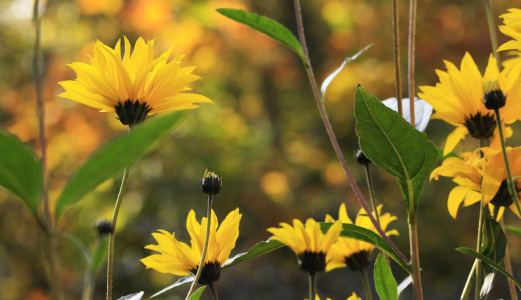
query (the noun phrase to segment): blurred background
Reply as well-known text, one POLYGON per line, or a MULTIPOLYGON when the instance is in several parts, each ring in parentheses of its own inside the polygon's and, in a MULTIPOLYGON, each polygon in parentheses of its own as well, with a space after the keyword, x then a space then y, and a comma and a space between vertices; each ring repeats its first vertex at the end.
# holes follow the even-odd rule
MULTIPOLYGON (((232 255, 246 251, 256 243, 269 237, 266 229, 284 222, 311 217, 321 221, 327 212, 337 218, 340 203, 347 202, 350 215, 353 219, 360 207, 334 154, 321 121, 301 62, 291 51, 249 28, 227 19, 216 12, 216 8, 240 8, 273 18, 297 33, 292 1, 172 0, 51 0, 42 4, 42 42, 44 61, 44 94, 47 120, 51 199, 56 200, 66 180, 88 155, 105 142, 127 130, 113 116, 56 96, 63 91, 57 82, 76 78, 67 64, 76 61, 87 62, 97 39, 112 47, 125 34, 133 44, 139 36, 155 40, 157 55, 175 44, 175 52, 187 54, 182 65, 197 66, 196 72, 203 79, 191 85, 197 93, 210 97, 215 103, 189 112, 184 122, 158 149, 132 166, 129 184, 118 223, 114 294, 118 297, 140 291, 149 296, 173 283, 178 277, 146 269, 139 259, 152 254, 143 247, 156 242, 150 234, 160 228, 175 233, 180 240, 190 242, 185 226, 187 213, 193 208, 199 220, 205 213, 206 197, 200 191, 200 180, 205 169, 213 170, 223 178, 223 190, 216 198, 214 208, 220 221, 237 206, 243 215, 240 227, 240 236, 232 255)), ((352 171, 366 196, 365 174, 352 158, 357 146, 353 114, 354 90, 359 83, 382 100, 395 95, 392 41, 391 1, 374 0, 306 0, 302 4, 310 55, 319 83, 345 59, 370 43, 375 45, 339 74, 331 84, 325 98, 330 118, 352 171)), ((419 207, 419 240, 425 299, 454 299, 459 297, 472 262, 471 258, 455 251, 456 246, 475 247, 478 206, 461 209, 455 221, 447 211, 447 196, 454 184, 446 178, 426 185, 419 207)), ((459 64, 465 52, 469 51, 483 72, 491 49, 484 8, 482 1, 424 0, 418 5, 416 85, 434 85, 438 80, 434 69, 444 69, 443 59, 459 64)), ((28 0, 0 0, 0 126, 37 150, 37 125, 32 70, 34 32, 31 18, 33 2, 28 0)), ((21 202, 2 191, 0 198, 0 299, 49 300, 38 226, 21 202)), ((298 270, 295 257, 289 249, 285 248, 225 270, 216 285, 221 299, 304 299, 307 294, 307 276, 298 270)), ((97 220, 110 219, 121 177, 116 177, 102 185, 78 204, 67 210, 59 224, 60 230, 74 234, 93 250, 98 241, 93 227, 97 220)), ((392 177, 372 166, 377 199, 384 204, 384 211, 399 217, 390 227, 400 230, 400 236, 392 238, 405 254, 409 252, 405 207, 398 186, 392 177)), ((59 239, 62 279, 68 299, 80 299, 85 265, 75 247, 67 239, 59 239)), ((345 270, 335 270, 318 276, 318 291, 321 298, 345 299, 354 291, 364 299, 361 275, 345 270)), ((408 2, 400 1, 402 78, 406 80, 408 2)), ((425 132, 440 148, 453 127, 434 119, 425 132)), ((515 275, 521 276, 520 238, 508 233, 515 275)), ((505 278, 499 275, 490 299, 509 298, 505 278)), ((492 2, 496 17, 519 3, 513 0, 500 0, 492 2)), ((104 267, 96 280, 95 299, 104 299, 105 287, 104 267)), ((185 299, 186 286, 156 299, 185 299)), ((471 150, 478 144, 469 137, 456 151, 471 150)), ((514 136, 509 145, 520 145, 519 125, 515 124, 514 136)), ((505 218, 508 225, 521 226, 509 211, 505 218)), ((392 268, 399 282, 406 276, 394 263, 392 268)), ((400 299, 412 299, 410 287, 400 299)), ((500 44, 508 39, 499 33, 500 44)), ((211 299, 207 292, 201 299, 211 299)))

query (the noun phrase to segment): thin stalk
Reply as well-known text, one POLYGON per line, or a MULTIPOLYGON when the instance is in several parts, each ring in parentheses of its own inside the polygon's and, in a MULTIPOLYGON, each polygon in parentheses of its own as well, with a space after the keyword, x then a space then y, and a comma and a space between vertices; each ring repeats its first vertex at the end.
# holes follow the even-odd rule
POLYGON ((208 285, 210 288, 212 294, 213 300, 218 300, 218 298, 216 290, 212 281, 210 281, 210 283, 208 285))
POLYGON ((399 41, 400 43, 399 32, 399 24, 398 9, 398 5, 397 0, 392 0, 393 20, 393 42, 394 40, 393 48, 395 75, 396 95, 398 111, 399 115, 403 117, 402 98, 402 88, 401 73, 400 52, 399 41))
POLYGON ((305 58, 304 64, 317 106, 325 128, 334 150, 344 170, 355 195, 363 208, 367 213, 367 215, 378 232, 390 247, 392 248, 396 255, 406 263, 410 262, 399 250, 394 243, 390 240, 374 217, 357 184, 348 167, 331 125, 330 121, 322 101, 320 93, 312 68, 307 49, 301 12, 300 0, 294 0, 299 38, 302 46, 305 58))
POLYGON ((57 242, 55 232, 52 228, 44 230, 44 253, 46 258, 45 262, 47 271, 46 273, 48 278, 47 279, 50 286, 52 298, 50 299, 60 300, 64 299, 63 289, 60 276, 59 275, 59 268, 56 254, 58 253, 57 246, 57 242))
POLYGON ((498 53, 497 54, 498 45, 496 29, 495 20, 494 22, 494 17, 491 5, 490 0, 483 0, 487 17, 488 27, 490 35, 492 50, 494 56, 497 62, 498 68, 501 68, 500 59, 498 53))
MULTIPOLYGON (((482 199, 480 202, 479 220, 478 225, 477 242, 476 251, 481 254, 481 250, 483 231, 483 225, 485 217, 483 201, 482 199)), ((480 299, 480 294, 482 283, 482 264, 481 260, 477 259, 476 262, 476 274, 475 295, 475 299, 478 300, 480 299)))
MULTIPOLYGON (((512 265, 509 253, 508 242, 505 251, 504 264, 506 269, 508 273, 513 274, 512 267, 512 265)), ((518 298, 515 283, 510 279, 508 279, 508 284, 511 297, 512 300, 518 300, 518 298)), ((499 219, 499 223, 503 231, 505 231, 504 222, 504 218, 499 219)))
POLYGON ((516 205, 517 210, 521 215, 521 210, 518 197, 517 191, 515 185, 513 181, 510 167, 506 150, 505 141, 501 123, 499 108, 495 110, 496 115, 496 119, 498 130, 499 131, 501 144, 505 167, 507 174, 507 183, 509 192, 512 199, 516 205))
POLYGON ((368 276, 366 271, 363 267, 360 271, 363 280, 364 288, 366 295, 366 299, 368 300, 372 300, 372 296, 370 287, 369 282, 368 276))
POLYGON ((315 300, 316 298, 316 273, 314 272, 310 272, 309 275, 309 290, 310 300, 315 300))
POLYGON ((422 285, 421 281, 420 266, 419 255, 418 238, 417 225, 416 214, 414 211, 409 218, 409 233, 411 256, 411 266, 412 274, 411 272, 414 299, 419 300, 423 299, 422 285))
POLYGON ((202 270, 204 267, 204 262, 207 251, 209 239, 211 223, 211 216, 212 206, 213 194, 209 192, 208 196, 207 211, 207 228, 206 233, 205 240, 200 261, 194 280, 186 297, 187 300, 191 295, 193 290, 199 279, 201 275, 202 270))
POLYGON ((365 164, 365 172, 369 195, 372 207, 372 209, 375 213, 377 222, 380 223, 379 216, 377 209, 376 200, 374 193, 374 189, 370 172, 370 164, 365 164))
POLYGON ((128 167, 124 169, 122 182, 118 194, 113 214, 112 221, 112 232, 110 235, 108 249, 107 277, 107 291, 106 300, 112 300, 113 275, 114 253, 115 234, 116 230, 117 220, 122 201, 123 196, 125 192, 128 183, 129 171, 128 167))
POLYGON ((85 272, 83 289, 82 296, 82 300, 92 300, 92 294, 94 287, 94 275, 91 267, 90 264, 85 272))
POLYGON ((417 0, 410 0, 409 30, 409 34, 408 57, 409 61, 408 66, 409 91, 410 111, 410 122, 412 126, 415 126, 415 111, 414 107, 415 91, 415 47, 416 25, 416 14, 417 0))
POLYGON ((477 262, 477 260, 475 260, 472 267, 470 272, 469 273, 468 277, 461 295, 460 298, 460 300, 467 300, 471 290, 471 288, 474 282, 475 278, 475 273, 477 262))

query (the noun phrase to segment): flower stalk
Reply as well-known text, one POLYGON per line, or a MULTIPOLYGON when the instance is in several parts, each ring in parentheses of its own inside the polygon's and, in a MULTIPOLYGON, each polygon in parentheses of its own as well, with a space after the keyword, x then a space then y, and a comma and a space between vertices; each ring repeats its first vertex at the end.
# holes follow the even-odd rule
POLYGON ((411 272, 412 283, 413 289, 414 299, 418 300, 422 300, 423 296, 422 285, 421 280, 419 255, 418 238, 417 225, 416 214, 414 211, 409 218, 409 237, 410 241, 411 263, 410 261, 412 273, 411 272))
POLYGON ((370 287, 368 276, 366 271, 365 268, 361 268, 360 271, 362 278, 364 286, 366 297, 367 300, 372 300, 372 296, 371 292, 370 287))
POLYGON ((320 115, 333 148, 342 166, 355 195, 361 205, 365 210, 372 223, 373 223, 378 232, 390 247, 392 248, 396 255, 406 263, 409 263, 409 261, 384 232, 374 217, 356 182, 349 169, 334 132, 330 121, 326 111, 321 96, 312 68, 306 44, 303 24, 301 10, 300 0, 294 0, 295 11, 296 15, 299 39, 303 50, 305 59, 303 63, 306 70, 320 115))
POLYGON ((408 78, 409 82, 410 118, 410 124, 415 127, 415 111, 414 107, 415 91, 415 47, 416 25, 416 16, 417 0, 410 0, 409 30, 408 59, 408 78))
POLYGON ((316 273, 314 272, 310 272, 309 275, 309 292, 310 298, 308 299, 312 299, 314 300, 316 297, 316 273))
POLYGON ((495 20, 494 22, 494 17, 491 5, 490 0, 483 0, 487 17, 488 27, 490 35, 492 51, 493 55, 496 60, 498 68, 502 67, 501 66, 500 59, 498 53, 497 54, 498 45, 496 29, 495 20))
POLYGON ((399 40, 400 42, 399 33, 399 26, 398 5, 397 0, 392 0, 393 20, 393 48, 395 75, 396 95, 398 111, 399 115, 403 117, 402 98, 402 89, 401 72, 400 53, 399 40))
POLYGON ((124 169, 123 177, 119 192, 117 197, 112 219, 112 232, 110 235, 108 249, 107 277, 107 291, 106 300, 112 300, 113 275, 114 255, 114 248, 117 220, 122 201, 123 196, 125 192, 128 183, 129 171, 128 167, 124 169))

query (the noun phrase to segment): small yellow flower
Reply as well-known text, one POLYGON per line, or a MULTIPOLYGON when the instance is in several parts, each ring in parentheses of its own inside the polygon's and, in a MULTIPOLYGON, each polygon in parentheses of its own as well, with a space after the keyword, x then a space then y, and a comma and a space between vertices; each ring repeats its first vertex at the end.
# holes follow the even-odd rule
POLYGON ((173 47, 154 60, 154 41, 145 42, 143 38, 138 38, 131 55, 131 46, 128 39, 124 37, 125 47, 123 57, 121 51, 121 39, 113 49, 98 41, 94 44, 94 54, 89 63, 76 62, 69 65, 77 74, 77 79, 59 82, 66 91, 59 96, 108 112, 115 112, 123 125, 132 125, 142 122, 148 114, 163 113, 196 108, 195 103, 213 103, 207 97, 189 92, 188 84, 201 78, 191 73, 196 67, 181 67, 181 60, 184 55, 178 55, 169 61, 173 47))
MULTIPOLYGON (((331 248, 328 254, 328 258, 329 262, 326 269, 328 271, 337 268, 348 267, 353 270, 359 270, 366 267, 369 263, 369 256, 375 247, 369 243, 349 238, 340 237, 334 245, 331 248)), ((362 208, 356 218, 355 225, 377 232, 376 228, 374 226, 365 212, 366 211, 362 208)), ((398 218, 388 213, 381 214, 382 205, 378 205, 377 209, 379 217, 380 225, 385 232, 389 224, 398 218)), ((339 211, 339 217, 338 221, 348 224, 354 224, 348 216, 345 204, 341 204, 339 211)), ((385 233, 388 235, 398 235, 398 230, 390 230, 385 233)), ((326 215, 326 222, 335 222, 334 218, 329 215, 326 215)))
POLYGON ((499 109, 501 117, 502 124, 510 124, 521 118, 521 106, 517 104, 521 99, 521 85, 517 84, 519 78, 519 71, 513 71, 509 68, 499 72, 496 60, 490 55, 487 68, 483 76, 481 74, 470 54, 466 53, 462 60, 460 69, 450 62, 444 60, 447 71, 436 70, 440 82, 433 86, 421 86, 419 96, 432 105, 435 111, 433 118, 441 119, 457 127, 448 137, 444 149, 444 155, 450 153, 460 141, 468 134, 476 138, 489 138, 493 136, 496 129, 496 118, 493 111, 486 108, 484 104, 484 94, 483 85, 490 86, 492 82, 499 87, 506 98, 506 105, 499 109))
MULTIPOLYGON (((161 254, 154 254, 140 260, 147 268, 151 268, 162 273, 169 273, 180 276, 185 276, 191 273, 196 274, 201 257, 206 234, 207 218, 203 217, 200 224, 196 221, 195 213, 192 209, 188 215, 186 227, 191 238, 191 246, 179 241, 175 238, 175 233, 171 234, 164 230, 152 234, 158 244, 145 246, 144 248, 159 252, 161 254)), ((220 275, 220 267, 229 257, 231 251, 234 247, 239 234, 239 224, 242 216, 238 208, 228 214, 217 230, 218 220, 212 209, 212 218, 208 248, 205 259, 203 271, 199 280, 199 284, 207 284, 211 282, 217 281, 220 275)))
MULTIPOLYGON (((431 174, 431 179, 439 180, 439 176, 452 177, 454 182, 458 184, 449 194, 448 203, 448 210, 452 217, 456 218, 459 207, 461 204, 465 207, 481 201, 485 204, 490 204, 489 207, 493 210, 493 205, 506 206, 510 206, 511 210, 519 216, 515 203, 511 202, 506 183, 506 171, 501 149, 496 149, 485 147, 472 152, 463 153, 460 158, 452 157, 445 160, 440 167, 436 168, 431 174)), ((521 148, 507 148, 507 153, 513 177, 521 176, 521 148)), ((514 179, 517 188, 519 181, 514 179)))
MULTIPOLYGON (((348 298, 346 299, 349 300, 362 300, 361 298, 357 296, 355 292, 353 292, 351 296, 348 298)), ((316 294, 315 300, 320 300, 319 296, 317 295, 316 294)), ((326 300, 331 300, 330 298, 326 298, 326 300)))
POLYGON ((293 219, 293 226, 286 223, 280 223, 281 228, 269 228, 268 231, 273 234, 273 239, 281 242, 293 250, 294 253, 298 256, 300 269, 305 272, 314 273, 325 270, 327 262, 326 257, 331 245, 337 240, 342 229, 340 222, 335 222, 329 229, 325 235, 322 231, 321 225, 311 218, 308 218, 305 225, 298 219, 293 219))

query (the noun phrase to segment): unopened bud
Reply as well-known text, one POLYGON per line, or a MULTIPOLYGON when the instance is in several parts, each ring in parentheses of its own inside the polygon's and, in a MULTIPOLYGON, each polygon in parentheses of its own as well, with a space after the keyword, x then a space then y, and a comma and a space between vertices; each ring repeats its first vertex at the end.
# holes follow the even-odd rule
POLYGON ((113 228, 112 223, 106 220, 102 220, 96 223, 96 229, 100 238, 106 236, 104 235, 112 234, 113 232, 113 228))
POLYGON ((355 156, 356 159, 359 164, 363 165, 367 165, 371 163, 371 160, 367 158, 363 152, 360 149, 356 151, 355 156))
POLYGON ((484 103, 487 109, 494 110, 498 109, 504 106, 506 102, 506 98, 503 93, 498 84, 496 80, 492 80, 483 83, 484 97, 484 103))
POLYGON ((206 169, 202 180, 201 181, 201 188, 203 193, 215 195, 219 193, 221 189, 222 183, 221 179, 214 172, 210 172, 206 169))

